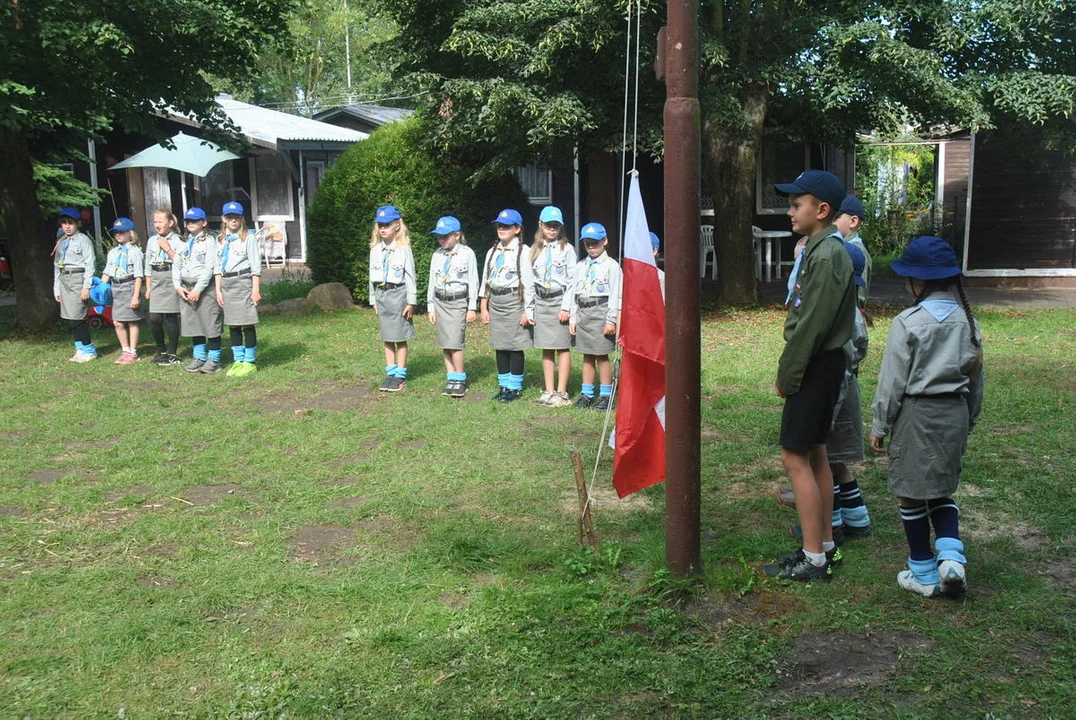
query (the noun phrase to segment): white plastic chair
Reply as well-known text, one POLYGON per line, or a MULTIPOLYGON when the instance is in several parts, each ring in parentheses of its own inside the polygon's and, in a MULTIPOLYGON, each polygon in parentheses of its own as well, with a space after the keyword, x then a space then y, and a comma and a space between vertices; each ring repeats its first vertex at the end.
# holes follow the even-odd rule
POLYGON ((717 272, 716 251, 714 245, 714 225, 700 225, 700 277, 706 277, 706 270, 707 258, 710 257, 711 267, 711 280, 717 280, 717 272))
POLYGON ((273 260, 279 260, 281 268, 286 264, 286 232, 283 223, 267 222, 256 233, 264 265, 271 268, 273 260))

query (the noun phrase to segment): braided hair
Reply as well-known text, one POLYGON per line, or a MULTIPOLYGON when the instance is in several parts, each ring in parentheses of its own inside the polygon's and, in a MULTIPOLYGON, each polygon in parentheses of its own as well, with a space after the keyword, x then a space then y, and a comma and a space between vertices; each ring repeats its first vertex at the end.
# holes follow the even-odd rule
POLYGON ((955 283, 958 296, 968 322, 971 341, 975 349, 975 357, 971 369, 972 374, 977 374, 981 369, 983 356, 982 352, 981 339, 977 334, 975 320, 964 287, 962 276, 958 275, 954 277, 937 280, 923 281, 923 286, 914 298, 917 305, 932 292, 946 291, 955 283))
MULTIPOLYGON (((524 246, 522 239, 522 228, 515 238, 518 242, 517 248, 516 267, 516 275, 518 282, 517 291, 520 302, 523 303, 524 297, 522 276, 521 275, 521 262, 524 246)), ((488 299, 490 294, 489 275, 492 264, 496 243, 491 249, 487 256, 487 260, 485 269, 486 287, 486 294, 483 296, 488 299)))

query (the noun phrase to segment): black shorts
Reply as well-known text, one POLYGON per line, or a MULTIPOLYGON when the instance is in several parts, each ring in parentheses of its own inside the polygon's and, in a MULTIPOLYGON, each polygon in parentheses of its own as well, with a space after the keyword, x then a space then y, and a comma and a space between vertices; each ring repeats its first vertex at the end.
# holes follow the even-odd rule
POLYGON ((836 406, 845 370, 846 357, 842 349, 822 353, 811 358, 805 370, 799 391, 786 398, 781 422, 780 443, 783 448, 805 453, 817 445, 824 445, 833 421, 833 412, 836 406))

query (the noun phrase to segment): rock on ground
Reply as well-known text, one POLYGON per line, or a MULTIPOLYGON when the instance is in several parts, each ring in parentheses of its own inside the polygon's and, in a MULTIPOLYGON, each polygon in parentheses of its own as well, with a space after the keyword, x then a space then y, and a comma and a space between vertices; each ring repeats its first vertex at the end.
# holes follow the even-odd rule
POLYGON ((309 313, 312 305, 304 298, 295 298, 282 301, 278 304, 279 312, 284 315, 297 315, 309 313))
POLYGON ((342 283, 331 282, 315 286, 308 294, 307 300, 313 305, 325 311, 351 308, 354 304, 351 293, 342 283))

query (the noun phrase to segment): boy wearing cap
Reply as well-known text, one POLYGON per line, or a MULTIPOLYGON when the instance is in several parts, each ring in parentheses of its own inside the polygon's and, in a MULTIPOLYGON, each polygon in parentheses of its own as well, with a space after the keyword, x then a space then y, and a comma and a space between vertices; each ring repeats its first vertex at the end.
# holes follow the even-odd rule
POLYGON ((843 199, 834 223, 846 243, 856 246, 863 253, 865 260, 865 268, 862 275, 863 284, 856 287, 859 307, 865 307, 869 294, 871 271, 871 258, 858 231, 865 217, 865 209, 862 202, 853 195, 849 194, 843 199))
POLYGON ((192 338, 193 347, 191 363, 185 367, 186 372, 213 374, 221 369, 221 339, 223 328, 223 319, 221 306, 212 295, 208 296, 204 293, 213 279, 216 253, 215 238, 206 232, 208 218, 202 208, 190 207, 183 216, 188 236, 183 250, 176 254, 172 269, 173 286, 180 299, 181 335, 192 338))
POLYGON ((575 404, 576 409, 592 408, 599 411, 606 411, 610 406, 612 390, 612 366, 608 356, 615 351, 616 332, 619 321, 621 294, 621 268, 606 252, 608 241, 605 228, 600 223, 588 223, 581 231, 580 239, 583 243, 587 257, 576 264, 568 332, 573 336, 575 349, 584 355, 581 393, 575 404), (595 365, 600 383, 598 400, 594 400, 595 365))
POLYGON ((95 255, 92 241, 78 229, 82 218, 76 208, 64 208, 59 215, 59 224, 62 235, 57 239, 52 255, 54 259, 54 275, 53 294, 60 307, 61 318, 69 321, 74 338, 75 354, 68 361, 82 363, 96 359, 97 352, 90 338, 89 328, 85 322, 87 311, 86 302, 89 298, 95 269, 95 255))
POLYGON ((784 330, 786 344, 780 360, 776 382, 776 394, 786 399, 781 424, 782 461, 793 488, 803 536, 803 549, 782 557, 777 564, 764 567, 767 575, 803 582, 832 577, 829 555, 835 549, 830 523, 833 507, 833 484, 825 447, 845 370, 844 345, 852 338, 856 303, 851 262, 832 223, 845 194, 842 182, 829 172, 808 169, 791 183, 775 185, 776 192, 789 197, 792 231, 808 235, 784 330))

